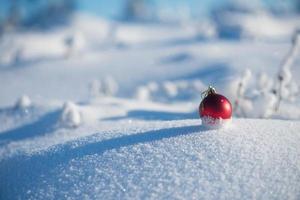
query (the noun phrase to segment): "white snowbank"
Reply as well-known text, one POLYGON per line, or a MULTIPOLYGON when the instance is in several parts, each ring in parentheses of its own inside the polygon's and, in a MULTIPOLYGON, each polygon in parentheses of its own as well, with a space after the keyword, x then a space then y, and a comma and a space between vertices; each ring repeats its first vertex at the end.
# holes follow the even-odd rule
MULTIPOLYGON (((101 199, 131 199, 152 198, 156 199, 173 198, 214 199, 249 199, 253 198, 262 199, 296 199, 300 193, 300 162, 300 137, 299 133, 300 125, 298 121, 263 120, 243 119, 233 119, 233 125, 225 129, 211 130, 201 127, 201 120, 188 120, 157 122, 149 121, 117 121, 102 123, 98 126, 72 130, 69 135, 90 133, 90 136, 55 146, 42 153, 26 154, 20 150, 19 156, 6 157, 6 154, 1 154, 0 174, 1 182, 1 195, 7 199, 17 197, 28 199, 76 198, 101 199)), ((6 147, 0 147, 1 153, 6 147)), ((61 132, 61 137, 68 136, 61 132)), ((58 134, 55 139, 59 140, 58 134)), ((36 144, 32 143, 31 148, 36 144)))

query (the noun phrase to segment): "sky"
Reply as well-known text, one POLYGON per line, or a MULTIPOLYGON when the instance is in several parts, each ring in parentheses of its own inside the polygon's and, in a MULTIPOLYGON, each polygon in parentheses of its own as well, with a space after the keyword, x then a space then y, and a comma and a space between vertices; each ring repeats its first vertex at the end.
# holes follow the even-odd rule
MULTIPOLYGON (((188 9, 192 16, 198 17, 207 16, 213 8, 219 7, 229 2, 234 2, 240 4, 247 4, 251 6, 254 6, 258 4, 282 8, 287 8, 292 6, 293 2, 300 1, 300 0, 253 0, 249 1, 241 0, 144 0, 151 6, 166 11, 171 15, 176 16, 179 12, 183 12, 188 9)), ((124 7, 127 0, 75 0, 77 3, 77 10, 88 13, 98 16, 112 18, 120 18, 124 11, 124 7)), ((31 13, 31 9, 41 5, 47 4, 50 0, 17 0, 20 2, 27 2, 31 2, 30 6, 26 5, 26 8, 22 8, 24 12, 31 13)), ((11 4, 12 0, 0 0, 0 19, 4 18, 11 4)), ((51 0, 52 2, 55 1, 61 1, 59 0, 51 0)))
MULTIPOLYGON (((158 8, 162 9, 166 9, 170 11, 175 13, 179 10, 187 7, 191 8, 191 12, 199 15, 206 14, 208 10, 209 10, 213 7, 221 5, 228 0, 147 0, 145 1, 152 6, 160 7, 158 8)), ((127 0, 77 0, 77 9, 84 12, 104 17, 113 18, 118 18, 122 14, 125 4, 127 0)), ((12 1, 10 0, 0 0, 0 17, 4 17, 8 10, 12 1)), ((30 7, 35 7, 39 5, 43 5, 47 3, 47 0, 31 0, 32 2, 30 7)), ((27 2, 30 0, 18 0, 21 2, 27 2)), ((27 8, 23 10, 30 10, 26 4, 27 8)), ((60 0, 53 0, 58 1, 60 0)))
MULTIPOLYGON (((189 7, 192 13, 203 15, 206 15, 211 8, 223 5, 227 0, 146 0, 146 2, 153 6, 155 5, 162 9, 167 9, 171 11, 176 11, 185 7, 189 7)), ((117 17, 122 13, 126 0, 88 0, 90 1, 82 0, 78 0, 78 9, 82 11, 106 17, 117 17)))

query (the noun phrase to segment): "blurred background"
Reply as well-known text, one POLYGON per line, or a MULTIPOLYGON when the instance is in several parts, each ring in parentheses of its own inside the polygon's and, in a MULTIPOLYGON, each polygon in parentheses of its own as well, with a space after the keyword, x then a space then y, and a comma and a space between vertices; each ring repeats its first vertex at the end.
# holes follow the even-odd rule
POLYGON ((128 22, 135 21, 152 23, 163 22, 180 22, 190 20, 211 20, 218 24, 219 17, 225 13, 233 13, 254 14, 263 13, 281 17, 296 15, 300 13, 300 0, 256 0, 249 2, 238 0, 185 0, 165 0, 161 1, 157 0, 113 0, 109 1, 101 0, 91 0, 89 1, 79 0, 1 0, 0 17, 1 33, 9 28, 27 29, 32 28, 49 28, 55 26, 68 24, 73 13, 82 12, 109 19, 128 22))
POLYGON ((251 1, 235 0, 112 0, 0 0, 0 107, 12 106, 23 94, 32 101, 42 104, 60 104, 65 101, 84 102, 101 97, 123 98, 138 101, 137 105, 145 105, 140 102, 154 102, 168 104, 192 102, 189 112, 200 102, 201 94, 210 84, 223 94, 230 98, 234 105, 235 115, 241 117, 281 118, 300 119, 299 102, 299 56, 300 0, 255 0, 251 1))

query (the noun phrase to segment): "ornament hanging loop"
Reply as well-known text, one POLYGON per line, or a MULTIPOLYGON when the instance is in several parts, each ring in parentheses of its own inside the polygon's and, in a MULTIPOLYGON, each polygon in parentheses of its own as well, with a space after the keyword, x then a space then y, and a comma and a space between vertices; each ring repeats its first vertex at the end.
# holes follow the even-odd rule
POLYGON ((203 99, 209 95, 211 94, 215 94, 216 92, 215 88, 211 86, 209 86, 208 89, 201 93, 201 98, 203 99))

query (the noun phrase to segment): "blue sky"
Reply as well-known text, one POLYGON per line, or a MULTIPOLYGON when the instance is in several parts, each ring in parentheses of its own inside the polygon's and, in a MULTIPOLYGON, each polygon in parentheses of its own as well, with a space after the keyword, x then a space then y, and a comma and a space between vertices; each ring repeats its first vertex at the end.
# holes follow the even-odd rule
MULTIPOLYGON (((107 17, 118 17, 122 14, 123 10, 126 0, 76 0, 78 5, 78 11, 82 11, 96 15, 107 17)), ((146 2, 152 5, 156 5, 161 8, 167 8, 171 10, 175 10, 178 9, 184 5, 190 6, 192 12, 199 14, 205 13, 213 7, 221 5, 227 0, 146 0, 146 2)), ((11 0, 0 0, 0 17, 6 14, 10 6, 11 0)), ((46 0, 38 0, 33 2, 30 7, 34 7, 45 4, 49 1, 46 0)), ((21 2, 27 2, 24 0, 18 0, 21 2)), ((30 8, 27 8, 23 10, 30 10, 30 8)), ((53 0, 58 1, 60 0, 53 0)))
POLYGON ((78 0, 78 9, 81 11, 87 12, 96 15, 112 17, 115 17, 119 15, 122 11, 122 9, 124 5, 124 0, 82 0, 78 0))
MULTIPOLYGON (((89 1, 83 0, 78 0, 78 9, 82 11, 88 12, 96 15, 112 17, 117 17, 122 13, 126 0, 87 0, 89 1)), ((176 10, 184 5, 186 5, 191 8, 191 12, 196 13, 201 15, 203 14, 205 15, 211 8, 222 5, 228 0, 147 0, 147 3, 158 6, 161 8, 167 8, 172 10, 176 10)))
MULTIPOLYGON (((174 15, 176 16, 178 12, 184 8, 182 7, 189 7, 192 15, 201 16, 206 16, 209 12, 213 8, 224 5, 228 2, 233 0, 146 0, 146 2, 153 6, 155 5, 161 9, 168 9, 169 11, 173 11, 174 15)), ((76 0, 78 4, 78 10, 100 16, 112 18, 112 17, 117 18, 121 16, 124 10, 124 6, 127 0, 76 0)), ((255 0, 249 1, 235 0, 244 3, 251 4, 255 4, 255 2, 264 2, 265 5, 269 5, 280 7, 290 7, 295 0, 255 0)), ((23 8, 24 13, 31 13, 30 10, 40 5, 48 4, 48 0, 36 0, 25 8, 23 8)), ((0 18, 5 16, 9 7, 11 0, 0 0, 0 18)), ((18 0, 21 2, 28 2, 28 0, 18 0)), ((53 1, 61 1, 59 0, 50 0, 53 1)))

